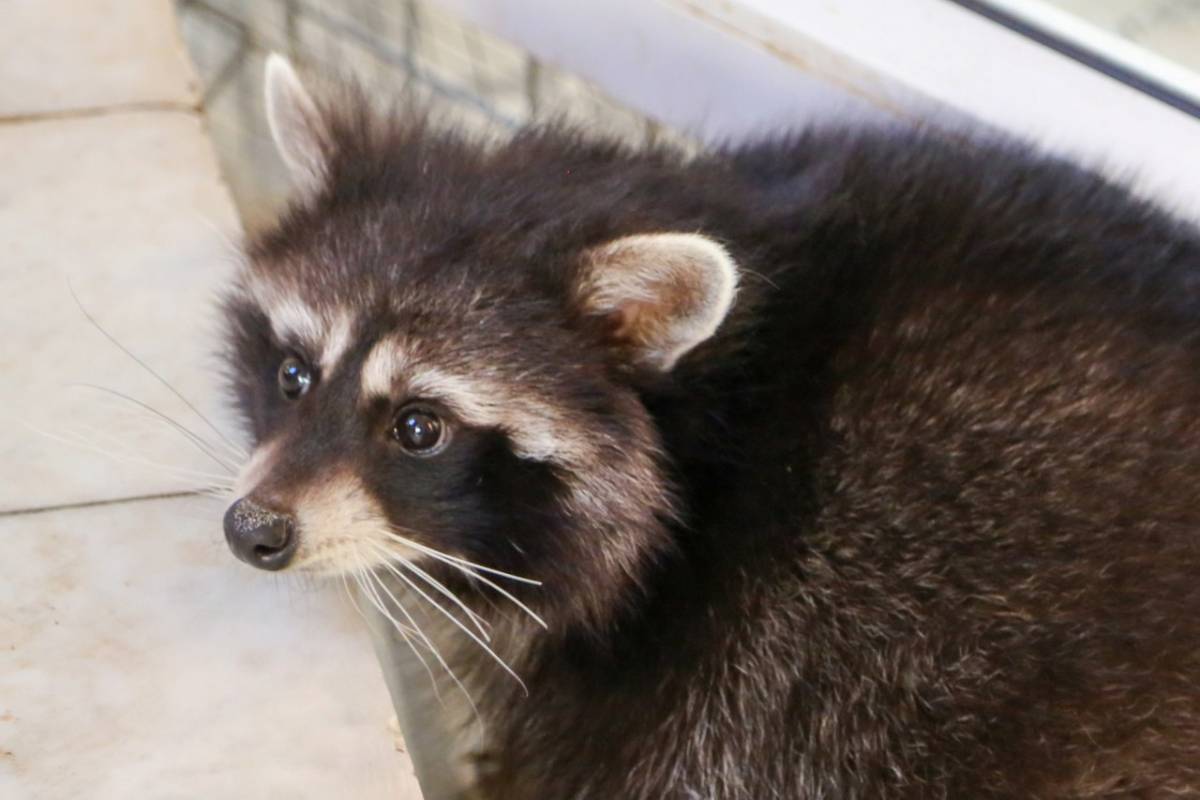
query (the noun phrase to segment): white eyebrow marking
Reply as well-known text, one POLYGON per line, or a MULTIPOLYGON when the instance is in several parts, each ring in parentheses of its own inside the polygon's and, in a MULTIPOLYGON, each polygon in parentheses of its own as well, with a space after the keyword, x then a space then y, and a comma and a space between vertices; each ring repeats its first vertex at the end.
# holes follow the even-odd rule
POLYGON ((324 338, 324 343, 319 361, 322 371, 327 375, 332 372, 335 366, 350 347, 352 331, 352 318, 346 310, 339 310, 335 315, 324 338))
POLYGON ((475 427, 499 429, 509 437, 518 455, 533 460, 566 464, 580 461, 592 449, 578 422, 572 423, 563 410, 538 398, 532 386, 528 391, 515 391, 509 383, 483 373, 469 375, 415 362, 405 350, 403 342, 393 337, 381 341, 375 345, 363 363, 361 381, 363 397, 391 396, 398 381, 403 381, 409 399, 423 398, 442 402, 466 423, 475 427))
POLYGON ((385 338, 374 345, 364 361, 361 369, 360 384, 363 397, 372 397, 387 396, 391 394, 395 380, 405 371, 409 361, 404 351, 402 343, 395 338, 385 338))
POLYGON ((305 346, 325 374, 330 373, 352 344, 353 323, 351 314, 343 307, 332 312, 322 312, 290 293, 270 284, 259 276, 251 275, 246 278, 245 293, 262 308, 270 323, 273 334, 281 342, 296 342, 305 346))
POLYGON ((322 340, 325 326, 319 314, 313 309, 297 299, 290 297, 274 297, 272 302, 262 304, 276 338, 281 341, 299 341, 310 347, 317 347, 322 340))
POLYGON ((564 464, 581 463, 592 450, 585 432, 558 407, 540 400, 534 393, 514 392, 508 384, 482 376, 468 376, 418 364, 406 378, 410 393, 415 397, 426 397, 440 400, 466 422, 474 426, 495 428, 504 431, 511 441, 518 455, 532 460, 564 464))

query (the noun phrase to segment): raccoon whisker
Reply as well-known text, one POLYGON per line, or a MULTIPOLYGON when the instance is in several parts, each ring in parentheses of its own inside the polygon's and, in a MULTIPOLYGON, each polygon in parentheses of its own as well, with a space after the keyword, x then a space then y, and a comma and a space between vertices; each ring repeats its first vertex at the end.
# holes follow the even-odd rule
POLYGON ((761 272, 752 269, 740 263, 739 268, 739 272, 743 274, 747 274, 759 279, 772 288, 776 290, 780 290, 780 287, 777 283, 761 272))
POLYGON ((105 393, 111 396, 125 400, 144 410, 168 425, 182 435, 204 454, 231 474, 235 474, 237 470, 214 452, 209 444, 205 440, 185 426, 162 412, 131 396, 109 388, 88 383, 74 383, 67 386, 85 388, 105 393))
MULTIPOLYGON (((464 612, 486 640, 490 641, 490 636, 487 630, 488 623, 446 587, 427 573, 399 555, 391 552, 379 545, 379 552, 388 558, 400 562, 402 566, 420 576, 437 591, 457 605, 464 612)), ((384 561, 383 566, 390 571, 399 576, 397 569, 390 561, 384 561)))
POLYGON ((152 410, 143 408, 135 403, 131 403, 129 398, 104 386, 78 383, 66 385, 72 389, 89 389, 103 393, 116 410, 121 410, 126 421, 143 423, 142 431, 150 431, 156 427, 155 423, 172 428, 196 447, 204 447, 205 455, 221 459, 228 470, 231 466, 235 472, 247 458, 233 451, 229 446, 220 441, 208 438, 203 433, 184 426, 191 437, 174 426, 167 420, 174 421, 178 426, 183 424, 166 413, 155 414, 152 410))
POLYGON ((233 485, 221 485, 201 488, 199 493, 218 500, 227 501, 234 499, 233 485))
POLYGON ((66 436, 49 433, 25 421, 19 421, 23 426, 41 436, 68 446, 102 455, 118 463, 133 464, 171 473, 177 477, 199 479, 209 482, 225 482, 229 480, 228 476, 216 475, 186 468, 173 466, 122 453, 116 453, 88 440, 79 432, 72 429, 63 429, 66 436))
POLYGON ((241 448, 222 433, 219 428, 177 389, 139 357, 126 347, 102 326, 87 310, 74 290, 69 278, 67 278, 67 288, 80 311, 92 326, 122 352, 145 370, 174 395, 202 421, 227 445, 243 460, 248 458, 248 454, 241 448))
POLYGON ((73 447, 101 455, 117 464, 139 468, 148 473, 164 474, 184 480, 196 480, 204 482, 196 491, 204 491, 223 488, 228 491, 232 489, 232 485, 226 477, 187 468, 174 466, 143 458, 129 451, 106 448, 103 443, 87 438, 85 430, 66 428, 62 431, 67 437, 54 437, 39 430, 41 434, 73 447))
POLYGON ((372 582, 385 592, 413 627, 417 635, 456 685, 463 693, 474 714, 478 717, 478 711, 473 699, 465 686, 450 667, 434 644, 421 629, 407 609, 380 578, 362 563, 355 548, 354 555, 359 564, 365 579, 362 585, 374 601, 377 601, 377 608, 392 622, 418 659, 425 667, 430 677, 434 691, 440 703, 442 702, 439 686, 428 664, 414 645, 406 637, 398 622, 386 609, 383 600, 372 586, 372 582))
POLYGON ((487 620, 475 612, 456 594, 442 583, 409 559, 401 557, 401 566, 419 577, 438 592, 446 596, 460 606, 476 624, 484 638, 490 640, 490 636, 484 631, 490 631, 491 625, 487 620))
POLYGON ((421 637, 419 630, 394 618, 392 614, 375 602, 377 600, 383 601, 377 591, 362 582, 370 581, 372 577, 369 569, 365 567, 355 568, 352 576, 364 591, 364 596, 390 621, 397 631, 407 643, 409 637, 421 637))
POLYGON ((541 581, 527 578, 493 568, 487 567, 421 544, 404 536, 393 529, 386 531, 387 535, 405 545, 437 559, 452 563, 527 584, 537 586, 543 585, 541 581))
POLYGON ((68 388, 82 388, 104 393, 114 399, 122 400, 131 405, 133 409, 142 412, 150 418, 159 421, 180 435, 190 444, 232 476, 237 470, 208 441, 166 414, 133 397, 106 387, 84 383, 67 384, 68 388))
MULTIPOLYGON (((456 559, 436 550, 419 545, 395 534, 390 534, 395 538, 405 544, 411 546, 437 560, 441 561, 489 587, 516 605, 542 627, 548 629, 548 624, 535 612, 508 591, 485 576, 474 571, 463 563, 461 559, 456 559)), ((516 578, 540 586, 542 583, 516 578)))
POLYGON ((429 677, 433 691, 440 705, 444 705, 438 683, 428 662, 418 649, 412 638, 417 632, 395 619, 393 615, 388 612, 382 599, 370 584, 371 574, 368 568, 358 566, 351 575, 368 601, 389 621, 400 636, 403 642, 408 646, 429 677))
POLYGON ((127 463, 139 463, 176 474, 182 477, 192 477, 202 479, 219 486, 234 487, 234 480, 232 476, 213 473, 193 468, 166 464, 148 459, 140 455, 132 445, 111 432, 89 425, 78 425, 73 427, 64 427, 63 432, 73 435, 77 441, 98 448, 105 445, 113 449, 101 451, 115 460, 121 460, 127 463))
POLYGON ((529 616, 541 627, 548 630, 549 626, 544 619, 511 593, 485 576, 475 573, 460 565, 451 562, 450 565, 458 569, 474 579, 489 587, 514 604, 521 610, 529 616))
POLYGON ((178 430, 165 418, 169 415, 154 412, 130 401, 129 397, 102 386, 89 384, 77 383, 67 385, 72 388, 86 388, 105 393, 114 404, 114 406, 127 414, 129 420, 137 422, 153 421, 167 424, 186 438, 197 447, 204 447, 207 456, 220 458, 229 470, 231 463, 235 468, 245 462, 247 457, 220 441, 213 441, 190 429, 186 429, 191 437, 178 430))
MULTIPOLYGON (((339 570, 338 575, 344 591, 352 606, 361 619, 366 623, 366 617, 347 579, 348 574, 363 591, 363 596, 370 600, 362 581, 362 577, 365 573, 361 567, 355 567, 348 573, 344 570, 339 570)), ((407 626, 399 626, 397 630, 405 642, 412 646, 403 629, 407 626)), ((392 621, 396 626, 400 623, 392 621)))
MULTIPOLYGON (((393 595, 392 600, 404 614, 411 624, 406 624, 396 619, 394 615, 388 611, 382 598, 372 584, 375 578, 369 567, 365 565, 355 551, 354 556, 357 566, 349 573, 362 591, 364 597, 386 618, 409 647, 413 649, 418 659, 429 669, 420 653, 416 650, 410 637, 414 637, 427 641, 414 620, 393 595)), ((432 650, 432 644, 428 642, 427 647, 432 650)), ((390 594, 385 585, 384 590, 390 594)))
MULTIPOLYGON (((484 650, 494 660, 520 685, 524 692, 528 695, 528 688, 518 674, 481 638, 471 630, 458 618, 443 607, 411 579, 397 570, 396 575, 415 592, 424 599, 484 650)), ((380 553, 387 555, 387 551, 377 545, 371 545, 377 548, 380 553)), ((404 563, 402 558, 399 563, 404 563)))
POLYGON ((352 606, 358 614, 361 619, 365 622, 366 618, 353 593, 350 588, 347 578, 347 574, 345 570, 338 570, 337 575, 352 606))

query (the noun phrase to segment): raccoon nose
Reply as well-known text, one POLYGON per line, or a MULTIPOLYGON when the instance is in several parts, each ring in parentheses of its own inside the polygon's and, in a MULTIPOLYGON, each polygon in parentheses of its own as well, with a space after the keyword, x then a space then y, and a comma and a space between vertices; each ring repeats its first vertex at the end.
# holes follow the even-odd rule
POLYGON ((279 570, 287 565, 295 553, 298 542, 292 519, 286 515, 261 507, 246 497, 231 504, 224 517, 224 530, 227 541, 232 551, 238 558, 251 565, 266 570, 279 570))

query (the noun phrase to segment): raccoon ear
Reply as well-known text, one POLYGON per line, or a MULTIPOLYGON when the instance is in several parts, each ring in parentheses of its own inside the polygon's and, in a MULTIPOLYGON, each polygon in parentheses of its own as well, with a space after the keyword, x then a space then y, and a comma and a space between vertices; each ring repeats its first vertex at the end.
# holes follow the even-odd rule
POLYGON ((273 140, 280 155, 295 181, 304 192, 311 192, 318 188, 325 174, 325 162, 321 117, 316 105, 287 58, 278 53, 271 53, 266 60, 264 87, 266 115, 273 140))
POLYGON ((626 236, 588 251, 578 295, 585 313, 609 318, 614 342, 629 351, 636 363, 665 372, 672 369, 680 357, 713 335, 728 313, 737 284, 737 267, 732 257, 720 244, 701 234, 659 233, 626 236))

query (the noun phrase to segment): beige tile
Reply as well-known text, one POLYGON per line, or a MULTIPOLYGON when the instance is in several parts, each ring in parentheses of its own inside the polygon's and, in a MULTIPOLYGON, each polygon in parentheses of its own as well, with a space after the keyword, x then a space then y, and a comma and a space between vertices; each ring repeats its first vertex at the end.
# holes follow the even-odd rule
POLYGON ((0 117, 97 108, 138 103, 195 103, 196 94, 195 79, 181 45, 170 0, 4 0, 0 32, 0 117))
POLYGON ((214 474, 224 471, 170 428, 126 402, 70 384, 89 383, 132 394, 213 439, 214 435, 179 401, 92 327, 71 298, 69 283, 93 315, 111 333, 190 397, 210 416, 219 416, 221 379, 214 358, 213 294, 230 268, 232 249, 226 237, 236 235, 237 223, 200 121, 190 113, 161 112, 121 114, 44 122, 0 124, 0 247, 0 428, 0 511, 190 488, 208 479, 155 466, 214 474), (47 438, 25 426, 62 438, 84 437, 96 450, 121 453, 121 461, 47 438))
POLYGON ((170 500, 0 518, 0 564, 7 565, 0 586, 0 796, 7 798, 328 798, 415 800, 419 797, 407 758, 396 750, 386 724, 393 713, 361 619, 336 589, 307 587, 242 566, 227 552, 219 532, 220 507, 212 501, 170 500))

